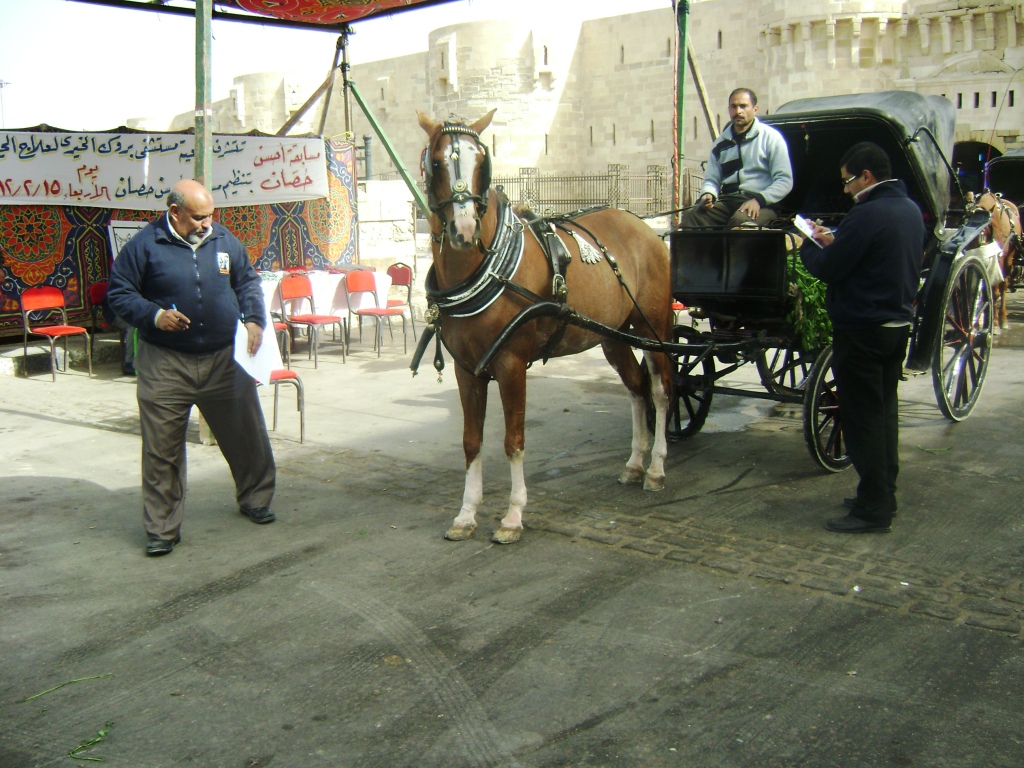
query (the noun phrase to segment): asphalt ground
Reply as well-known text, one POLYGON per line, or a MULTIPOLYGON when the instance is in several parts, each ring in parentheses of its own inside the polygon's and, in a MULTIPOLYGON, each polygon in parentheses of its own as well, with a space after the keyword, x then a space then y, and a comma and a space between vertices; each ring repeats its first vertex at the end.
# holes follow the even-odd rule
MULTIPOLYGON (((294 365, 306 385, 307 440, 300 445, 292 389, 282 388, 278 430, 271 433, 279 469, 274 525, 254 526, 236 511, 229 472, 219 451, 190 432, 188 501, 182 543, 166 558, 145 557, 139 484, 139 437, 134 385, 115 362, 100 363, 92 380, 83 371, 0 378, 4 457, 0 505, 0 768, 70 765, 75 753, 112 766, 262 768, 369 766, 1024 766, 1023 525, 1021 482, 1024 477, 1024 295, 1011 296, 1011 329, 999 336, 980 403, 967 421, 952 425, 939 413, 928 375, 902 385, 900 509, 891 535, 842 536, 823 529, 857 482, 854 473, 826 474, 808 456, 798 409, 749 398, 717 396, 703 432, 670 448, 666 491, 654 494, 615 483, 629 450, 629 417, 624 392, 598 352, 536 366, 529 373, 526 469, 529 496, 522 542, 502 548, 487 540, 506 508, 509 486, 498 395, 493 386, 485 442, 485 495, 475 539, 455 544, 441 538, 460 506, 463 476, 460 410, 451 363, 440 384, 428 365, 413 379, 397 338, 377 359, 368 342, 353 345, 347 364, 325 343, 317 371, 298 348, 294 365)), ((269 420, 273 396, 261 397, 269 420)))

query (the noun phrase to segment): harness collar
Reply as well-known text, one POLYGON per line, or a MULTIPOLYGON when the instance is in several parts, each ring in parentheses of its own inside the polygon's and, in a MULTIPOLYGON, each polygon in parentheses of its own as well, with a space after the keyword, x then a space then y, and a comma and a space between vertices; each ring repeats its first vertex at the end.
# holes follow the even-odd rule
POLYGON ((442 316, 465 317, 480 313, 492 304, 504 290, 505 284, 515 273, 520 263, 524 250, 523 226, 514 214, 511 206, 503 196, 498 197, 498 221, 492 246, 485 251, 486 257, 467 279, 449 289, 443 290, 438 288, 434 264, 430 266, 425 281, 426 296, 430 304, 436 306, 442 316))

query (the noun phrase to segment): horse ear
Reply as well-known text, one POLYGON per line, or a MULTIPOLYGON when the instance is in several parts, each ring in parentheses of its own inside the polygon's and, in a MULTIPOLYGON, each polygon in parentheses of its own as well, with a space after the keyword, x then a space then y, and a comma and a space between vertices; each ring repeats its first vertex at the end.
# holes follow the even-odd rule
POLYGON ((419 124, 428 135, 430 135, 438 128, 438 124, 431 119, 428 115, 417 109, 417 116, 419 124))
POLYGON ((496 111, 496 107, 480 118, 470 126, 470 129, 478 135, 482 133, 490 124, 493 117, 496 111))

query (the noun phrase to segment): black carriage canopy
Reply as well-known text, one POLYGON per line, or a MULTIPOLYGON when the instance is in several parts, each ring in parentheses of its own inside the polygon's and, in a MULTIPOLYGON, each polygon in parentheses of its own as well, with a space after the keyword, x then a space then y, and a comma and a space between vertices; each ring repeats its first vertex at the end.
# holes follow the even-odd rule
POLYGON ((1002 195, 1006 199, 1019 206, 1024 205, 1024 148, 1011 149, 1001 156, 993 159, 988 163, 986 188, 1002 195))
POLYGON ((857 142, 870 141, 882 147, 891 159, 894 177, 905 181, 910 197, 921 207, 928 229, 943 228, 950 203, 950 173, 948 159, 952 154, 956 114, 954 105, 945 98, 906 91, 881 92, 794 100, 783 105, 773 114, 762 119, 781 131, 786 138, 793 166, 794 188, 779 206, 781 211, 834 220, 853 206, 840 181, 840 162, 844 153, 857 142))

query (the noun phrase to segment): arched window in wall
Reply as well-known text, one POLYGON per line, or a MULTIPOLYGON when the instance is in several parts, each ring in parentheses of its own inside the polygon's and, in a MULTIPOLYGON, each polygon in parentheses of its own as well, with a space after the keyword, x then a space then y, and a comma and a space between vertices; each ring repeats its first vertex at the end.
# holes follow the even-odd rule
POLYGON ((718 30, 717 35, 717 49, 721 50, 723 46, 723 34, 721 30, 718 30))

